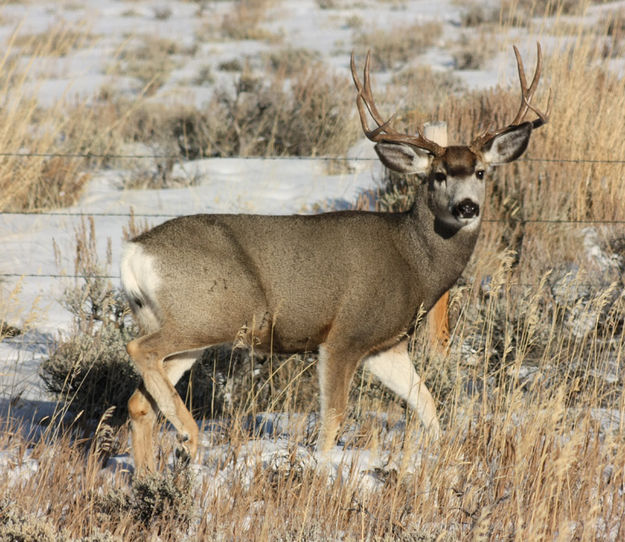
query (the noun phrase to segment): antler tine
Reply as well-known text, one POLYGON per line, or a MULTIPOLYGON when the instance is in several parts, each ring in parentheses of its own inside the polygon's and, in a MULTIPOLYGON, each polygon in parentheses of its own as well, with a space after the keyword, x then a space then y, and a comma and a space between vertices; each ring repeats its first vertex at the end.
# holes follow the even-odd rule
POLYGON ((521 88, 521 104, 518 112, 515 118, 510 125, 518 125, 524 118, 530 108, 540 116, 535 107, 530 104, 540 79, 542 68, 542 53, 540 43, 537 41, 537 57, 536 66, 532 80, 532 82, 528 88, 523 62, 519 51, 517 47, 513 46, 514 51, 517 63, 518 72, 521 88))
POLYGON ((363 130, 366 136, 373 141, 376 141, 379 134, 383 132, 392 133, 397 133, 388 128, 392 118, 384 122, 373 100, 370 84, 369 68, 370 60, 370 52, 367 53, 364 72, 364 88, 359 79, 356 70, 354 56, 352 51, 350 62, 350 66, 353 80, 358 92, 357 97, 357 106, 363 130), (367 111, 379 127, 369 130, 367 119, 367 111))
POLYGON ((531 83, 528 88, 525 71, 521 55, 517 47, 513 46, 514 53, 516 58, 517 68, 521 89, 521 102, 517 114, 509 125, 493 131, 487 130, 477 137, 474 141, 471 146, 480 146, 488 140, 501 133, 510 127, 522 124, 529 110, 536 114, 537 118, 532 121, 533 128, 537 128, 548 122, 551 109, 551 91, 549 91, 546 110, 542 111, 531 102, 540 80, 542 69, 542 50, 539 42, 537 42, 537 56, 536 65, 531 83))
POLYGON ((363 131, 370 140, 372 137, 371 132, 368 127, 367 116, 364 104, 364 100, 362 96, 363 92, 363 88, 359 79, 357 75, 355 65, 354 54, 352 51, 350 62, 350 66, 353 80, 358 92, 357 95, 356 101, 360 119, 363 131))
POLYGON ((551 89, 549 89, 548 94, 546 110, 545 111, 541 111, 536 107, 532 103, 528 104, 529 108, 539 117, 532 121, 533 128, 537 128, 548 122, 550 116, 552 103, 551 98, 551 89))
MULTIPOLYGON (((379 126, 387 125, 392 120, 393 116, 386 121, 383 121, 382 115, 380 114, 374 101, 371 89, 370 70, 370 51, 368 51, 365 61, 364 74, 365 102, 370 113, 373 118, 379 126)), ((394 130, 389 130, 389 132, 398 133, 394 130)))
POLYGON ((385 121, 376 106, 371 89, 370 68, 370 52, 368 52, 366 57, 363 76, 364 82, 364 87, 359 79, 356 70, 354 56, 352 51, 350 66, 354 83, 358 92, 356 101, 362 127, 366 137, 375 142, 401 142, 411 144, 425 149, 436 155, 440 155, 444 151, 443 147, 439 146, 434 142, 423 137, 419 133, 415 136, 400 133, 390 127, 390 124, 394 116, 385 121), (373 129, 369 129, 367 118, 367 112, 378 126, 373 129))

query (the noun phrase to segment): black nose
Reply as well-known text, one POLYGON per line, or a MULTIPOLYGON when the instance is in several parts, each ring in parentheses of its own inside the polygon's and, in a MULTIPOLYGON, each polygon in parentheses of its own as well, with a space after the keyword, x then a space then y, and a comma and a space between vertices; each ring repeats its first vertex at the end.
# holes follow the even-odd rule
POLYGON ((452 211, 455 217, 458 218, 468 219, 473 218, 479 215, 479 205, 471 200, 470 199, 466 199, 455 205, 452 211))

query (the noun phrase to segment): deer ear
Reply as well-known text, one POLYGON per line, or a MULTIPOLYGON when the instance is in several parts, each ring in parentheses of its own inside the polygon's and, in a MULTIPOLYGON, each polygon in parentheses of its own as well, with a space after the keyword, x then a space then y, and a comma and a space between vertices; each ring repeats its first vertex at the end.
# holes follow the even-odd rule
POLYGON ((494 165, 511 162, 520 157, 527 148, 532 130, 532 122, 525 122, 519 125, 509 127, 504 131, 496 135, 489 140, 482 146, 481 150, 485 161, 494 165))
POLYGON ((400 173, 423 174, 428 170, 432 160, 432 155, 428 150, 403 143, 377 143, 374 148, 383 164, 390 169, 400 173))

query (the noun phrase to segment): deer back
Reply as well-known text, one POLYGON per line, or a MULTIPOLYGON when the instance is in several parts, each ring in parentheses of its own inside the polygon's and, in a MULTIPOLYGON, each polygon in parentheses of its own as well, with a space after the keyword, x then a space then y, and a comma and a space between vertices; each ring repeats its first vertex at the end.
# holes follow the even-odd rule
POLYGON ((199 215, 178 218, 167 222, 135 238, 126 249, 123 265, 125 284, 131 284, 129 277, 140 274, 138 286, 126 288, 136 309, 146 308, 159 322, 177 326, 181 333, 211 334, 209 344, 232 341, 244 328, 254 335, 254 339, 277 350, 292 351, 313 348, 324 341, 331 330, 338 327, 342 333, 353 334, 354 340, 383 341, 405 330, 422 303, 427 310, 442 292, 453 283, 466 264, 477 234, 446 239, 435 231, 435 218, 425 205, 418 205, 410 213, 339 212, 313 216, 199 215), (446 265, 450 259, 456 263, 450 268, 446 265))

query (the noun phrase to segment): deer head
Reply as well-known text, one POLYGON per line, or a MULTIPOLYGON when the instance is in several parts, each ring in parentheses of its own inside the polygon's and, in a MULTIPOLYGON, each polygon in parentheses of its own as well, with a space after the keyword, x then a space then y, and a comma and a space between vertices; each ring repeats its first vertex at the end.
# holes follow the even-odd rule
POLYGON ((518 112, 510 124, 495 130, 488 130, 478 136, 467 146, 442 146, 418 133, 414 135, 400 133, 390 126, 393 117, 385 121, 376 106, 372 95, 369 70, 370 66, 370 53, 366 58, 364 70, 364 86, 357 76, 353 53, 351 59, 351 72, 357 91, 357 105, 364 133, 372 141, 376 143, 375 150, 385 166, 400 173, 418 174, 428 185, 428 205, 436 217, 448 226, 456 229, 472 224, 479 223, 481 207, 485 197, 485 177, 491 166, 510 162, 520 157, 527 148, 532 130, 548 122, 550 107, 550 97, 544 113, 531 103, 540 79, 542 64, 541 46, 537 43, 537 63, 532 81, 528 88, 522 60, 518 49, 514 47, 521 89, 521 102, 518 112), (367 116, 372 117, 377 126, 371 130, 368 125, 367 116), (538 116, 533 121, 525 120, 530 110, 538 116))

